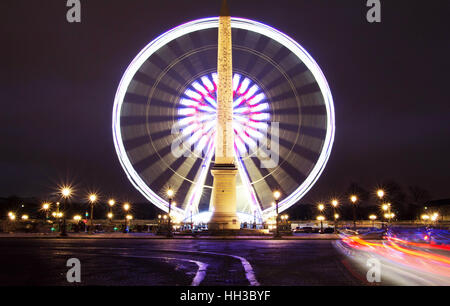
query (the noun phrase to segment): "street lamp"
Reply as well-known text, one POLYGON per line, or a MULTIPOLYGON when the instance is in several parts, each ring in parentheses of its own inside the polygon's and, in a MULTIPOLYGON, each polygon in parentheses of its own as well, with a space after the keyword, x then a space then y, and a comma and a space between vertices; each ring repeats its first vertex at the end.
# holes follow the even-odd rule
POLYGON ((356 204, 358 200, 358 197, 356 195, 352 195, 350 198, 351 201, 353 205, 352 204, 353 214, 353 219, 354 231, 356 231, 356 204))
POLYGON ((326 218, 322 215, 321 215, 317 217, 317 220, 320 221, 321 228, 320 232, 323 233, 324 233, 323 228, 323 222, 325 219, 326 218))
POLYGON ((391 211, 391 203, 387 203, 388 209, 388 213, 390 217, 389 216, 388 222, 388 226, 389 226, 391 222, 391 218, 395 217, 394 216, 393 212, 392 214, 391 211))
POLYGON ((281 196, 281 192, 277 190, 273 192, 273 196, 275 200, 276 218, 276 228, 275 237, 278 238, 281 236, 279 230, 279 200, 281 196))
POLYGON ((25 221, 29 219, 29 216, 27 215, 23 215, 21 216, 22 220, 24 220, 25 221))
POLYGON ((112 221, 113 215, 113 211, 112 211, 114 204, 115 206, 115 201, 114 199, 110 199, 108 202, 108 204, 110 208, 110 210, 108 214, 108 219, 109 217, 110 221, 112 221))
POLYGON ((93 234, 93 226, 94 228, 93 219, 93 212, 94 204, 96 203, 97 199, 97 195, 92 193, 93 194, 90 194, 88 198, 90 203, 91 212, 90 219, 90 226, 89 233, 93 234))
POLYGON ((372 227, 375 228, 375 221, 377 218, 377 216, 373 214, 369 216, 369 219, 372 220, 372 227))
MULTIPOLYGON (((125 204, 124 202, 123 208, 126 214, 130 209, 131 207, 129 203, 127 201, 125 204)), ((127 233, 128 231, 128 220, 125 216, 125 222, 124 233, 127 233)))
MULTIPOLYGON (((71 196, 72 192, 71 188, 67 186, 63 186, 61 190, 61 194, 64 200, 64 209, 68 208, 67 207, 67 199, 71 196)), ((66 217, 64 213, 63 215, 63 224, 61 229, 60 230, 60 235, 63 236, 67 236, 66 227, 66 217)), ((58 214, 60 214, 59 209, 59 201, 57 204, 58 212, 58 214)))
POLYGON ((73 220, 78 222, 79 221, 80 221, 82 217, 79 215, 75 215, 73 218, 73 220))
POLYGON ((421 217, 422 220, 426 223, 428 223, 428 221, 430 218, 430 216, 426 214, 423 214, 421 217))
POLYGON ((130 208, 131 208, 129 203, 124 203, 123 208, 126 212, 130 210, 130 208))
POLYGON ((338 217, 337 217, 338 215, 336 211, 336 209, 338 205, 339 204, 337 199, 333 199, 331 202, 331 204, 333 207, 334 223, 334 232, 337 233, 337 221, 338 217))
POLYGON ((384 212, 384 219, 389 221, 387 222, 390 223, 391 215, 391 204, 389 203, 384 203, 382 206, 381 204, 381 208, 384 212))
POLYGON ((45 211, 45 219, 48 220, 49 216, 50 203, 45 202, 44 204, 43 202, 42 209, 43 210, 45 211))
POLYGON ((171 210, 174 193, 174 192, 170 187, 167 191, 167 195, 169 203, 168 218, 168 228, 167 237, 169 237, 169 238, 173 236, 172 230, 171 217, 171 210))
POLYGON ((378 189, 377 192, 377 196, 378 196, 380 200, 384 197, 385 193, 384 190, 380 189, 378 189))
POLYGON ((439 214, 435 212, 436 213, 432 213, 434 214, 430 217, 431 221, 436 222, 438 220, 439 214))

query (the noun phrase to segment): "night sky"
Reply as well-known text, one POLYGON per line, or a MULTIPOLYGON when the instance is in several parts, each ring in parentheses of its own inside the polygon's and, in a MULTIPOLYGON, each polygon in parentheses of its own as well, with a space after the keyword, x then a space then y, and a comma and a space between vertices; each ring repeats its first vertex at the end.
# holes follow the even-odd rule
MULTIPOLYGON (((69 24, 66 20, 66 0, 2 0, 0 4, 1 57, 0 168, 0 196, 45 196, 55 191, 57 184, 73 182, 82 196, 85 190, 96 190, 106 196, 112 195, 134 201, 145 201, 128 180, 119 163, 113 144, 111 125, 113 101, 118 84, 127 66, 142 48, 162 33, 182 23, 199 18, 218 15, 220 1, 204 0, 153 1, 145 0, 82 0, 82 24, 69 24)), ((366 0, 322 0, 306 1, 230 0, 231 16, 250 18, 271 25, 299 42, 314 58, 325 74, 334 97, 336 116, 336 137, 331 157, 324 172, 305 200, 313 200, 331 194, 342 192, 352 180, 371 188, 387 179, 395 180, 403 185, 418 185, 429 190, 435 199, 450 198, 450 123, 450 98, 448 92, 450 8, 449 1, 418 1, 382 0, 382 23, 373 25, 366 21, 366 0)))

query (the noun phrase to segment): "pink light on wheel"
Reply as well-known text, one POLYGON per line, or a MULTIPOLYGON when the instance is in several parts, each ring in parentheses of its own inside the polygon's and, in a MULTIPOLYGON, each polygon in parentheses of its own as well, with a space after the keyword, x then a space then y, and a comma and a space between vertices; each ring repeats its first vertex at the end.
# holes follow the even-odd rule
MULTIPOLYGON (((242 155, 248 151, 247 147, 254 148, 258 140, 263 138, 266 132, 270 118, 270 109, 269 104, 265 95, 257 84, 247 77, 238 74, 234 74, 233 79, 233 102, 235 145, 239 154, 242 155)), ((185 141, 190 144, 197 142, 199 139, 199 130, 203 136, 196 148, 197 152, 200 147, 205 148, 205 143, 209 143, 214 135, 217 105, 217 73, 212 74, 203 76, 191 84, 185 91, 179 102, 178 115, 179 115, 178 124, 183 131, 183 135, 189 135, 185 141)))

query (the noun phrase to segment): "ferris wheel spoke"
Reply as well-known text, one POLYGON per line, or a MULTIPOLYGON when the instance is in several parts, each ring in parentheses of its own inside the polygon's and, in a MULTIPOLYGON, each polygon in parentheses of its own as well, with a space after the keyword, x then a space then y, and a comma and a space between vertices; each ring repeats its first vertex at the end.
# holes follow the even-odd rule
MULTIPOLYGON (((296 90, 299 96, 318 92, 321 90, 316 82, 308 84, 296 88, 296 90)), ((276 103, 285 99, 291 98, 292 96, 293 95, 289 92, 285 92, 273 97, 272 96, 271 102, 276 103)), ((273 87, 277 86, 274 83, 273 87)))
POLYGON ((148 144, 149 140, 148 134, 143 136, 128 139, 124 139, 123 142, 126 149, 131 151, 132 150, 148 144))
POLYGON ((237 148, 235 148, 235 155, 237 156, 236 160, 239 174, 243 185, 246 192, 247 200, 248 198, 248 203, 250 203, 251 208, 250 212, 256 212, 260 219, 262 215, 262 213, 261 206, 259 202, 258 198, 252 185, 246 168, 239 155, 237 148))
MULTIPOLYGON (((198 158, 193 162, 195 163, 189 164, 190 166, 186 174, 182 176, 183 180, 179 188, 182 192, 184 194, 188 195, 189 191, 192 186, 194 180, 199 169, 200 168, 203 161, 199 158, 198 158)), ((184 206, 187 203, 183 203, 184 206)))
POLYGON ((267 168, 262 167, 261 161, 258 157, 253 157, 251 158, 255 165, 261 177, 263 177, 266 182, 267 186, 271 186, 268 188, 277 189, 284 194, 286 194, 286 190, 285 190, 283 185, 279 182, 278 181, 275 176, 271 174, 270 170, 267 168))
POLYGON ((172 96, 173 97, 178 97, 178 93, 174 87, 163 82, 164 78, 161 80, 157 80, 140 71, 137 71, 134 77, 134 80, 137 84, 138 85, 142 86, 147 89, 147 96, 153 86, 158 85, 157 90, 168 94, 172 96))
MULTIPOLYGON (((140 158, 136 157, 134 158, 135 160, 133 164, 134 169, 139 173, 143 172, 144 171, 150 167, 158 163, 159 163, 161 157, 163 157, 171 153, 171 149, 170 146, 167 146, 162 148, 157 151, 140 158)), ((132 151, 128 153, 130 154, 134 153, 132 151)))
POLYGON ((280 130, 284 130, 296 133, 300 130, 301 130, 301 134, 307 135, 311 137, 319 139, 319 140, 324 138, 327 132, 325 129, 303 125, 299 126, 291 123, 281 122, 279 122, 279 126, 280 130))
MULTIPOLYGON (((295 181, 300 181, 306 178, 305 172, 307 172, 314 164, 318 160, 319 154, 308 149, 300 145, 282 137, 279 137, 278 140, 279 147, 278 152, 272 149, 268 149, 264 146, 259 147, 260 152, 265 158, 269 158, 274 161, 278 161, 276 166, 280 169, 284 171, 286 175, 289 175, 295 181), (291 154, 296 154, 295 160, 297 161, 296 166, 293 166, 290 161, 285 159, 286 158, 293 159, 288 156, 291 154), (283 154, 280 153, 284 150, 283 154), (284 156, 285 158, 280 157, 284 156)), ((262 140, 262 143, 267 143, 268 139, 266 138, 262 140)))
MULTIPOLYGON (((169 44, 168 43, 168 48, 174 55, 174 57, 178 59, 183 58, 184 55, 189 52, 182 48, 181 45, 178 40, 174 40, 174 41, 169 44)), ((188 57, 187 59, 186 59, 182 61, 182 65, 188 70, 186 71, 196 71, 195 67, 193 65, 189 59, 188 57)))
POLYGON ((304 146, 297 144, 285 139, 279 138, 279 145, 282 146, 288 150, 292 150, 292 152, 313 163, 315 163, 319 157, 320 153, 321 152, 316 152, 304 146))
POLYGON ((134 116, 125 116, 121 117, 121 125, 125 127, 127 126, 138 125, 145 125, 146 121, 147 121, 145 116, 138 116, 132 115, 134 116))
POLYGON ((185 218, 189 217, 190 213, 198 212, 199 208, 199 205, 206 179, 209 173, 210 167, 214 153, 214 141, 215 140, 211 139, 207 146, 208 147, 205 158, 204 158, 202 163, 198 170, 194 179, 195 184, 192 184, 190 189, 187 195, 187 199, 188 199, 186 208, 185 213, 185 218))
POLYGON ((148 97, 143 95, 128 91, 125 96, 124 98, 124 102, 127 104, 131 104, 146 105, 148 102, 148 97))
POLYGON ((260 159, 257 157, 252 157, 245 160, 246 169, 248 170, 249 176, 253 183, 252 184, 260 204, 263 208, 270 207, 273 201, 273 197, 272 192, 276 189, 284 194, 284 189, 273 176, 272 176, 267 168, 262 168, 260 159))
MULTIPOLYGON (((287 175, 291 178, 293 182, 302 181, 306 180, 306 175, 295 166, 290 163, 290 162, 286 160, 282 163, 281 163, 279 168, 277 169, 282 169, 284 173, 280 174, 280 178, 285 178, 288 176, 287 175)), ((290 193, 285 193, 288 194, 290 193)))
POLYGON ((301 112, 303 115, 322 116, 326 117, 327 113, 327 111, 325 105, 321 104, 323 105, 319 105, 303 106, 301 108, 301 112))
POLYGON ((323 128, 310 126, 302 125, 300 128, 302 134, 306 135, 319 139, 324 139, 326 135, 327 131, 324 129, 323 128))
POLYGON ((184 80, 183 76, 174 69, 167 69, 170 65, 172 59, 163 59, 159 54, 155 54, 152 58, 152 63, 165 73, 164 75, 169 77, 174 81, 179 84, 183 84, 184 80))
POLYGON ((170 165, 167 169, 157 176, 153 176, 155 177, 150 181, 153 186, 155 186, 155 190, 163 190, 162 186, 169 185, 174 185, 173 183, 171 184, 173 178, 176 172, 181 165, 185 162, 186 158, 185 157, 181 157, 177 159, 177 160, 170 164, 170 165))

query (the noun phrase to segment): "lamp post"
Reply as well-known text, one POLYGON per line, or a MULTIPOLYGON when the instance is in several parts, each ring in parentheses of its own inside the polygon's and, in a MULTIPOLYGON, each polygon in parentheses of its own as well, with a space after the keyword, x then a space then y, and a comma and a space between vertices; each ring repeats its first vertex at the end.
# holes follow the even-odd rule
POLYGON ((277 190, 273 192, 273 195, 275 200, 276 218, 276 227, 275 236, 273 237, 277 238, 281 237, 279 230, 279 210, 278 208, 279 204, 279 200, 281 196, 281 192, 277 190))
POLYGON ((91 210, 90 215, 90 224, 89 233, 92 234, 93 232, 93 226, 94 228, 93 219, 93 211, 94 205, 97 200, 97 195, 95 194, 90 194, 89 197, 90 206, 91 210))
POLYGON ((110 208, 108 215, 108 217, 110 221, 111 222, 112 222, 113 214, 113 206, 115 205, 115 201, 114 199, 110 199, 108 202, 108 204, 110 208))
POLYGON ((377 218, 377 216, 372 214, 372 215, 369 216, 369 218, 372 222, 372 227, 375 228, 375 221, 377 218))
MULTIPOLYGON (((439 221, 439 219, 438 221, 439 215, 436 211, 435 213, 432 213, 434 214, 430 216, 430 220, 435 223, 439 221)), ((394 217, 393 213, 392 216, 393 217, 394 217)))
POLYGON ((391 214, 391 203, 387 203, 388 207, 388 216, 389 214, 388 223, 388 227, 389 227, 391 222, 391 218, 395 217, 394 216, 392 212, 391 214))
MULTIPOLYGON (((383 204, 382 207, 383 212, 384 210, 384 220, 388 219, 389 218, 389 214, 387 213, 388 209, 388 205, 387 204, 383 204)), ((383 226, 384 228, 384 224, 383 222, 383 226)))
MULTIPOLYGON (((386 210, 384 204, 382 204, 383 198, 385 195, 385 193, 383 189, 378 189, 376 192, 377 196, 379 199, 379 203, 383 205, 381 206, 384 212, 385 211, 387 210, 387 206, 386 205, 386 210)), ((382 222, 382 228, 384 228, 384 222, 382 222)))
POLYGON ((324 234, 322 233, 324 233, 323 228, 323 222, 325 219, 326 218, 322 215, 318 216, 317 219, 318 221, 319 219, 321 227, 320 233, 324 234))
POLYGON ((339 204, 337 199, 333 199, 331 202, 331 203, 333 207, 334 223, 334 233, 337 233, 337 223, 338 215, 336 211, 336 209, 338 205, 339 204))
MULTIPOLYGON (((321 221, 321 228, 320 232, 323 233, 323 223, 322 221, 324 220, 324 216, 320 216, 316 219, 320 221, 321 221)), ((321 214, 325 208, 325 205, 321 203, 318 204, 318 209, 320 212, 321 214)))
POLYGON ((430 220, 430 216, 427 214, 423 214, 421 217, 421 218, 424 222, 426 226, 427 225, 429 220, 430 220))
MULTIPOLYGON (((131 207, 129 203, 127 201, 125 204, 124 202, 123 208, 126 214, 130 209, 131 207)), ((126 216, 125 217, 125 222, 124 233, 127 233, 128 231, 128 220, 126 216)))
POLYGON ((16 219, 16 214, 13 212, 9 212, 8 215, 9 222, 8 226, 8 230, 9 232, 13 232, 15 229, 14 223, 16 219))
POLYGON ((126 215, 126 220, 127 224, 130 223, 131 225, 131 219, 132 221, 133 217, 131 214, 127 214, 129 215, 126 215))
POLYGON ((44 203, 43 202, 42 209, 43 211, 44 209, 45 215, 45 220, 47 221, 49 217, 49 215, 50 203, 46 203, 48 202, 44 203))
POLYGON ((356 204, 358 200, 358 197, 356 195, 352 195, 350 198, 350 199, 352 203, 353 215, 353 223, 354 231, 356 231, 356 204))
MULTIPOLYGON (((63 187, 61 191, 64 201, 64 209, 68 208, 67 207, 67 199, 71 196, 72 192, 70 187, 63 187)), ((62 226, 60 230, 60 235, 63 236, 67 236, 66 227, 66 214, 63 214, 63 222, 62 226)), ((59 211, 59 201, 57 204, 58 209, 59 211)), ((61 214, 62 213, 58 212, 58 215, 61 216, 61 214)))
POLYGON ((174 193, 174 192, 170 187, 167 191, 167 195, 169 203, 168 218, 168 228, 167 237, 169 238, 173 236, 172 230, 171 215, 171 210, 174 193))

